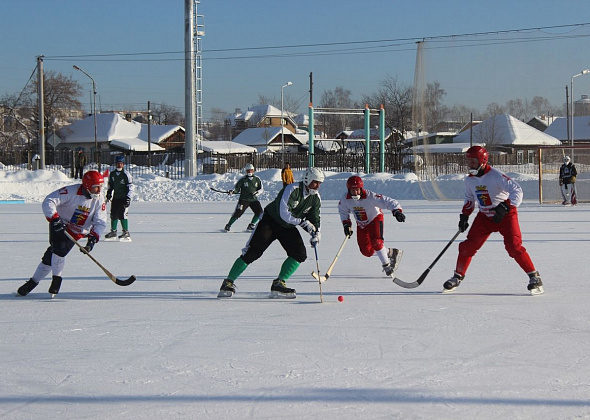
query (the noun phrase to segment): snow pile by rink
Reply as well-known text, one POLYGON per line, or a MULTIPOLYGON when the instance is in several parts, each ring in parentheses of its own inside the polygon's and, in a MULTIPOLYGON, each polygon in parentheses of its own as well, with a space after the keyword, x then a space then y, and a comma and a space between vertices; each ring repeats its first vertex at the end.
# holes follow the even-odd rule
MULTIPOLYGON (((235 201, 235 197, 212 191, 210 187, 226 191, 232 189, 237 181, 244 174, 238 173, 199 175, 195 177, 174 180, 152 174, 133 175, 136 186, 134 201, 162 202, 235 201)), ((445 199, 462 200, 464 192, 464 174, 446 175, 437 178, 435 183, 421 182, 414 173, 400 174, 377 173, 368 175, 362 175, 366 188, 401 200, 418 199, 440 199, 442 195, 445 199)), ((46 195, 63 186, 78 182, 58 171, 41 170, 33 171, 22 170, 14 172, 0 172, 0 200, 25 200, 29 202, 41 202, 46 195)), ((355 173, 347 172, 326 172, 326 178, 320 189, 321 197, 326 200, 338 200, 344 191, 346 180, 355 173)), ((255 173, 262 179, 265 191, 260 199, 265 202, 275 198, 282 186, 279 169, 267 169, 255 173)), ((536 176, 507 173, 520 183, 525 192, 525 200, 538 200, 538 184, 536 176)), ((296 181, 302 179, 303 171, 294 171, 296 181)))

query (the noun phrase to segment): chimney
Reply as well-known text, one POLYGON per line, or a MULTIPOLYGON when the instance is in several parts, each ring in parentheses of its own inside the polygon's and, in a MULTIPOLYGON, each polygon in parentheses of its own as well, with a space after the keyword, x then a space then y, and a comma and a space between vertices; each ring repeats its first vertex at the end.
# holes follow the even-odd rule
POLYGON ((129 122, 133 121, 132 120, 131 113, 126 113, 125 115, 125 119, 129 122))

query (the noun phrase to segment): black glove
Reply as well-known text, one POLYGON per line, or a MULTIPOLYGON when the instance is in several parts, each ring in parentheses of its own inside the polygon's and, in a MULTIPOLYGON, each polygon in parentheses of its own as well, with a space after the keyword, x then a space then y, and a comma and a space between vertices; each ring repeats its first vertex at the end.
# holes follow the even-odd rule
POLYGON ((126 198, 125 202, 124 207, 129 207, 131 202, 131 201, 130 197, 126 197, 126 198))
POLYGON ((60 217, 54 219, 50 221, 51 229, 54 233, 61 233, 66 228, 66 224, 60 217))
POLYGON ((493 217, 493 222, 495 223, 499 223, 503 220, 504 216, 508 213, 510 209, 509 205, 502 201, 499 205, 492 209, 495 213, 493 217))
MULTIPOLYGON (((98 241, 98 239, 92 234, 88 236, 88 238, 86 246, 83 247, 88 253, 91 252, 94 246, 98 241)), ((83 252, 82 250, 79 251, 83 252)))
POLYGON ((350 238, 353 234, 353 230, 351 228, 351 222, 347 220, 343 222, 344 231, 345 235, 346 236, 350 238))
POLYGON ((110 201, 112 198, 112 191, 108 191, 106 195, 106 201, 110 201))
POLYGON ((460 214, 460 220, 458 226, 460 232, 464 232, 468 229, 469 225, 468 221, 469 217, 468 215, 464 214, 460 214))
POLYGON ((393 215, 399 223, 400 222, 405 222, 406 217, 400 209, 397 209, 393 211, 393 215))

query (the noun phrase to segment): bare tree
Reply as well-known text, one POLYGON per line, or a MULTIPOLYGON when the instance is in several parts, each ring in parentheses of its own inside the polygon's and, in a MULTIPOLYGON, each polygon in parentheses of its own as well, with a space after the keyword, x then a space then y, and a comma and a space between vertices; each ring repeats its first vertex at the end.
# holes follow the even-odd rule
POLYGON ((492 102, 486 107, 486 111, 482 117, 484 119, 486 119, 497 115, 501 115, 506 113, 506 109, 500 105, 494 102, 492 102))
POLYGON ((152 111, 152 114, 157 124, 164 125, 183 125, 184 116, 177 107, 171 106, 164 103, 156 105, 152 111))
MULTIPOLYGON (((44 99, 43 97, 44 106, 45 126, 47 131, 60 129, 58 128, 69 123, 68 118, 69 112, 73 109, 77 110, 81 109, 81 103, 78 99, 82 94, 82 86, 70 76, 66 76, 60 73, 53 71, 46 71, 43 76, 44 99)), ((36 103, 36 98, 38 90, 38 83, 36 80, 28 85, 23 96, 25 96, 25 103, 32 104, 36 103)), ((33 115, 36 116, 36 110, 33 106, 34 110, 33 115)))
MULTIPOLYGON (((320 102, 320 107, 324 108, 341 109, 341 110, 354 108, 354 104, 351 98, 353 92, 341 86, 337 86, 334 90, 325 90, 322 94, 320 102)), ((340 131, 352 128, 351 125, 356 120, 350 115, 343 114, 337 115, 328 115, 324 114, 320 116, 325 133, 330 138, 335 137, 340 131)))

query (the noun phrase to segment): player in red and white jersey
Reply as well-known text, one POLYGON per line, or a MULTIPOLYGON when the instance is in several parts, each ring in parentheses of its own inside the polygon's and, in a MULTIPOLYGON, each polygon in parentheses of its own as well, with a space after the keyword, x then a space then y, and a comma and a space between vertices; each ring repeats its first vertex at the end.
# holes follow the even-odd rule
POLYGON ((65 230, 77 240, 83 237, 87 237, 86 251, 90 252, 101 236, 106 226, 106 206, 101 191, 104 181, 103 176, 97 171, 92 170, 85 173, 82 179, 82 185, 77 184, 64 187, 57 190, 46 196, 42 204, 42 210, 49 223, 49 239, 50 245, 45 252, 33 276, 22 286, 17 291, 18 295, 25 296, 37 286, 39 282, 51 272, 53 276, 49 292, 53 295, 58 293, 61 285, 63 269, 65 265, 65 258, 75 244, 65 234, 65 230))
POLYGON ((382 264, 382 268, 386 275, 391 276, 399 264, 404 251, 397 249, 384 247, 383 228, 384 219, 382 209, 390 210, 398 222, 404 222, 405 218, 398 200, 364 189, 363 179, 356 175, 350 177, 347 181, 347 191, 341 198, 338 205, 339 214, 344 227, 344 234, 349 237, 353 234, 350 214, 353 213, 357 226, 357 243, 362 254, 368 258, 376 254, 382 264))
POLYGON ((503 173, 488 164, 489 155, 486 149, 481 146, 473 146, 467 150, 466 154, 469 170, 469 174, 465 180, 466 191, 464 204, 460 215, 459 230, 464 233, 469 226, 468 220, 477 203, 479 210, 465 240, 459 244, 459 252, 453 277, 444 283, 444 291, 449 292, 455 290, 463 280, 472 258, 483 245, 493 232, 498 232, 503 236, 505 248, 509 254, 529 276, 529 282, 528 289, 531 294, 543 294, 543 285, 540 277, 526 249, 522 244, 522 238, 518 218, 517 207, 521 204, 523 197, 522 189, 519 184, 503 173))

